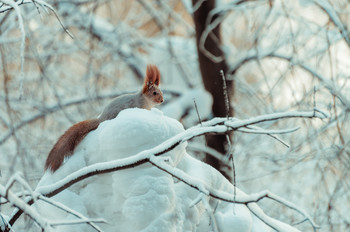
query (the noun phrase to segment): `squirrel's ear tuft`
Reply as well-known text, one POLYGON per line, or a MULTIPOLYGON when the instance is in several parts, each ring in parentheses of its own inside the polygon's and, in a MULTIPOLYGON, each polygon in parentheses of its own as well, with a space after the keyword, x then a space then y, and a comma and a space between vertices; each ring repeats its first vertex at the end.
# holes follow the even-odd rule
POLYGON ((143 92, 146 92, 149 87, 153 85, 159 86, 160 80, 160 72, 156 65, 148 64, 147 67, 146 73, 145 80, 143 88, 143 92))

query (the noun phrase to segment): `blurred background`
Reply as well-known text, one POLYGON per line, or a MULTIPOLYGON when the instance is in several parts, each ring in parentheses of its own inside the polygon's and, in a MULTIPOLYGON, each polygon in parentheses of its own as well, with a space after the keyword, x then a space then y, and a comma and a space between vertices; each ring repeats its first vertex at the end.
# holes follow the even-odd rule
MULTIPOLYGON (((289 144, 290 148, 265 135, 244 134, 239 132, 231 134, 231 147, 227 142, 225 135, 194 139, 189 143, 188 152, 218 169, 233 182, 232 167, 219 161, 213 155, 233 154, 235 166, 235 184, 248 194, 267 189, 305 209, 321 227, 320 231, 350 231, 350 129, 349 125, 350 97, 350 39, 348 29, 350 25, 350 8, 347 0, 301 0, 297 1, 279 0, 207 0, 164 0, 70 0, 25 1, 13 1, 19 8, 0 2, 0 184, 5 184, 14 173, 21 172, 34 189, 44 172, 43 166, 47 155, 59 136, 74 123, 97 116, 114 96, 140 90, 147 64, 152 63, 159 67, 162 77, 161 87, 166 101, 158 108, 168 115, 181 121, 186 128, 196 125, 202 120, 229 115, 242 119, 277 112, 320 109, 330 114, 327 119, 285 119, 259 125, 267 129, 283 129, 301 127, 297 132, 279 136, 289 144), (225 104, 223 79, 220 70, 225 74, 230 107, 227 112, 225 104)), ((268 200, 262 200, 262 208, 271 216, 294 225, 302 231, 312 230, 310 225, 298 214, 268 200)))

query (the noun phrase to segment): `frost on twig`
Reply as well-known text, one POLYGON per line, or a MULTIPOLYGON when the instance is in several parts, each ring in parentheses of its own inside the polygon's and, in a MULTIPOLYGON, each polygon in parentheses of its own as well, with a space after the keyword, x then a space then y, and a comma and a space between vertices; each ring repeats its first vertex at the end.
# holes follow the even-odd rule
POLYGON ((54 8, 49 4, 42 0, 24 0, 20 1, 8 0, 0 0, 0 10, 0 14, 10 10, 14 9, 18 18, 18 23, 21 35, 20 54, 20 74, 19 72, 20 79, 19 94, 19 98, 21 99, 23 95, 24 72, 25 53, 26 39, 26 35, 22 13, 22 12, 19 6, 25 4, 30 3, 34 4, 37 9, 38 9, 38 5, 50 9, 54 14, 62 27, 67 34, 72 38, 74 38, 72 34, 70 32, 63 24, 60 18, 54 8))
MULTIPOLYGON (((43 230, 48 228, 48 222, 42 218, 42 216, 35 210, 28 205, 26 201, 20 198, 14 193, 9 189, 6 189, 4 186, 0 185, 0 197, 5 199, 10 203, 23 212, 33 220, 39 227, 43 229, 43 230)), ((11 224, 11 220, 9 220, 9 225, 5 225, 7 229, 10 229, 13 224, 11 224)), ((8 185, 11 186, 11 185, 12 184, 8 185)))
POLYGON ((19 6, 25 4, 34 4, 34 5, 38 11, 39 15, 40 13, 38 5, 45 9, 46 8, 52 11, 57 19, 61 26, 68 35, 73 39, 74 37, 71 33, 64 25, 57 13, 55 9, 49 4, 42 0, 23 0, 19 1, 9 0, 0 0, 0 2, 4 3, 0 6, 0 13, 3 13, 10 10, 14 9, 19 19, 19 25, 21 30, 22 36, 22 43, 25 38, 24 28, 23 24, 23 20, 19 6))
MULTIPOLYGON (((162 170, 193 188, 197 189, 198 191, 204 195, 206 195, 222 201, 234 203, 247 205, 251 212, 272 228, 278 231, 298 231, 290 226, 283 224, 283 227, 277 222, 262 212, 261 209, 254 206, 249 207, 250 204, 255 203, 265 198, 271 199, 287 207, 296 211, 302 215, 306 220, 310 222, 313 228, 318 228, 317 224, 313 220, 306 212, 298 207, 294 204, 268 191, 266 191, 256 194, 247 195, 240 191, 234 186, 238 193, 237 196, 212 188, 204 183, 196 180, 181 170, 172 167, 163 162, 155 157, 153 157, 149 162, 155 166, 162 170)), ((199 198, 195 198, 197 199, 191 204, 195 204, 199 202, 199 198)), ((206 207, 207 211, 209 209, 206 207)), ((203 198, 200 199, 203 201, 203 198)))
MULTIPOLYGON (((20 98, 21 98, 23 94, 23 90, 24 66, 24 62, 25 44, 26 34, 25 32, 22 14, 17 2, 16 2, 13 0, 1 0, 2 3, 14 9, 18 18, 19 30, 20 28, 21 36, 20 55, 20 89, 20 98)), ((1 11, 1 7, 0 9, 1 11)))
MULTIPOLYGON (((9 203, 26 214, 28 216, 41 228, 46 231, 51 227, 54 227, 64 225, 80 224, 85 223, 89 225, 97 231, 99 232, 103 231, 94 223, 106 223, 105 219, 90 219, 86 217, 80 213, 73 210, 66 206, 61 203, 54 200, 46 197, 32 190, 27 182, 23 179, 19 173, 17 173, 11 177, 5 186, 0 185, 0 204, 4 204, 9 203), (34 208, 29 206, 34 202, 38 200, 45 202, 57 208, 78 218, 77 220, 55 221, 51 221, 44 219, 40 213, 34 208), (11 189, 16 181, 17 182, 26 189, 22 194, 17 194, 13 193, 11 189)), ((1 231, 5 231, 9 230, 12 231, 11 221, 6 219, 9 217, 0 214, 0 227, 1 231)))
POLYGON ((63 204, 59 202, 53 200, 47 197, 37 194, 35 197, 40 200, 47 203, 48 204, 53 205, 53 206, 79 218, 79 220, 72 221, 72 220, 67 221, 63 223, 63 222, 57 223, 59 222, 51 223, 52 226, 54 226, 72 224, 78 224, 76 223, 82 224, 80 223, 85 223, 89 225, 94 229, 99 232, 103 231, 94 223, 108 223, 103 219, 90 219, 86 217, 80 213, 71 209, 63 204))

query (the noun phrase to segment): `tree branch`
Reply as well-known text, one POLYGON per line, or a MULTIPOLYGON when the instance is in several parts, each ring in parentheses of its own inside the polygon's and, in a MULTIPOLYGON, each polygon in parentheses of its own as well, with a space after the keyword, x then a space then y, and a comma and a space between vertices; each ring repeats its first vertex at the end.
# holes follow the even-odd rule
MULTIPOLYGON (((38 187, 36 191, 47 197, 51 197, 55 195, 80 181, 92 176, 108 173, 135 167, 148 162, 157 165, 154 161, 154 157, 159 156, 173 149, 177 146, 195 137, 207 134, 223 134, 227 132, 251 125, 263 122, 287 118, 293 118, 297 117, 306 118, 324 118, 327 116, 323 113, 318 111, 313 111, 303 112, 298 111, 292 112, 277 113, 259 116, 245 120, 240 120, 232 118, 215 118, 209 121, 202 123, 202 126, 198 125, 190 128, 183 132, 165 141, 159 145, 151 149, 143 151, 133 156, 121 159, 105 162, 93 164, 83 168, 70 174, 64 178, 51 185, 38 187)), ((204 184, 200 186, 194 185, 189 186, 194 187, 205 194, 212 196, 211 193, 217 196, 215 190, 208 191, 204 184)), ((15 222, 23 212, 22 208, 10 219, 10 225, 13 225, 15 222)), ((255 201, 238 198, 233 203, 247 204, 255 201)), ((30 200, 28 204, 33 204, 30 200)), ((228 198, 221 198, 228 200, 228 198)))

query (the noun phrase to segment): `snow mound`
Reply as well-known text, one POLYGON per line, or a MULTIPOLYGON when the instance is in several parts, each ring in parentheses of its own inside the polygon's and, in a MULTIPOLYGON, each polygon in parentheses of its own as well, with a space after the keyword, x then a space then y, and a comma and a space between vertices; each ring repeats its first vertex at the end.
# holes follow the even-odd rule
MULTIPOLYGON (((136 167, 108 174, 91 177, 72 186, 53 197, 53 199, 79 212, 89 218, 104 218, 109 223, 97 225, 104 231, 144 231, 159 231, 163 232, 182 231, 212 231, 214 227, 208 212, 209 208, 215 209, 214 217, 218 228, 220 232, 231 231, 250 232, 255 230, 254 222, 259 223, 259 231, 270 231, 270 229, 253 216, 245 205, 235 205, 210 199, 206 201, 193 204, 200 194, 194 189, 150 164, 144 164, 136 167)), ((150 111, 136 108, 122 111, 115 119, 103 122, 95 131, 90 132, 77 148, 74 155, 65 162, 63 166, 53 174, 46 172, 37 187, 54 183, 71 173, 87 165, 118 159, 134 155, 141 151, 152 148, 170 138, 184 131, 183 126, 176 120, 163 115, 161 111, 154 109, 150 111)), ((216 189, 232 192, 234 187, 214 169, 207 165, 193 158, 186 153, 186 142, 174 149, 162 155, 162 157, 170 157, 170 163, 195 178, 202 181, 216 189)), ((42 202, 38 202, 34 205, 49 221, 59 221, 76 220, 77 218, 42 202)), ((91 226, 84 224, 60 226, 53 227, 53 231, 95 231, 91 226)))

